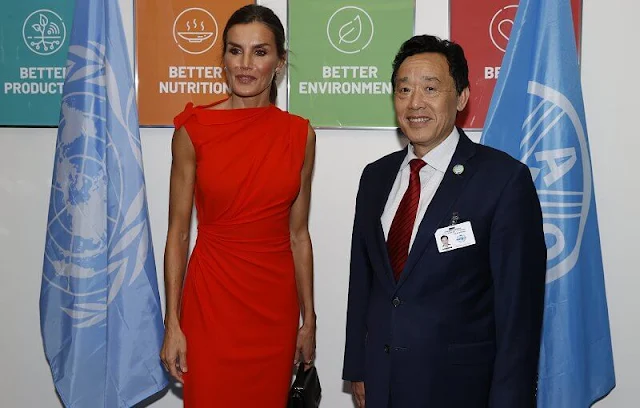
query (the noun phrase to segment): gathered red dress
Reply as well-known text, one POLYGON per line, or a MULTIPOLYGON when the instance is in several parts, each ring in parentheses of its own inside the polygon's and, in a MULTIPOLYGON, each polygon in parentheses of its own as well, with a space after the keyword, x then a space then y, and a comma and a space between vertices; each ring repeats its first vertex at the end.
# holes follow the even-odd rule
POLYGON ((185 126, 196 152, 196 175, 195 200, 198 222, 198 234, 196 244, 190 258, 182 294, 181 325, 187 340, 187 359, 188 371, 184 376, 184 406, 190 408, 243 407, 284 408, 291 379, 299 314, 299 308, 290 239, 289 219, 292 204, 299 192, 307 138, 308 121, 283 111, 272 105, 267 107, 227 110, 208 109, 213 105, 195 107, 190 103, 174 120, 175 129, 185 126))

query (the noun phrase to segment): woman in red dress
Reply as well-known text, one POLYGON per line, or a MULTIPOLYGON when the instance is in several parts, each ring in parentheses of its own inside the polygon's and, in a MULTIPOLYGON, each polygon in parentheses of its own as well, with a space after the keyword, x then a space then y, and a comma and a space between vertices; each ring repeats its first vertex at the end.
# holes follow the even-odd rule
POLYGON ((223 60, 231 94, 228 99, 206 106, 189 105, 174 119, 175 131, 172 143, 173 160, 171 170, 168 237, 165 251, 166 329, 161 358, 168 371, 184 385, 184 406, 190 408, 251 406, 285 408, 294 363, 300 360, 311 365, 315 352, 315 313, 313 301, 312 247, 308 229, 308 218, 312 170, 315 152, 315 133, 307 120, 280 110, 275 105, 277 75, 283 70, 285 62, 284 30, 280 21, 269 8, 249 4, 233 14, 223 32, 224 49, 223 60), (197 211, 198 231, 196 245, 186 267, 190 224, 194 199, 197 211))

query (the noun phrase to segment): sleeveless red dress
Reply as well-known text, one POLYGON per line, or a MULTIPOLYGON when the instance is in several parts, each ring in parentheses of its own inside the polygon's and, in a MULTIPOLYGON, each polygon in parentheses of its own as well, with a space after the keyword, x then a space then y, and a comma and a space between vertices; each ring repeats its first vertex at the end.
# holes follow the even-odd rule
POLYGON ((285 408, 291 379, 299 315, 299 308, 290 239, 289 219, 291 207, 300 189, 300 175, 304 160, 309 121, 283 111, 272 105, 267 107, 229 110, 206 109, 214 105, 195 107, 190 103, 174 120, 175 129, 185 126, 196 152, 196 174, 195 201, 198 223, 197 241, 189 261, 182 294, 181 325, 187 340, 187 359, 188 371, 184 376, 184 406, 190 408, 237 407, 285 408))

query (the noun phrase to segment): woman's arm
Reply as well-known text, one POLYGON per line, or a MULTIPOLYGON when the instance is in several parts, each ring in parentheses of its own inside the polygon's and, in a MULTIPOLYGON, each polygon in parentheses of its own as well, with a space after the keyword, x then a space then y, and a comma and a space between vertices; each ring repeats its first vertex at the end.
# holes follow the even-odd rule
POLYGON ((304 162, 301 174, 301 186, 298 196, 294 202, 291 210, 290 221, 291 245, 294 260, 296 281, 301 313, 303 320, 303 326, 299 329, 296 353, 296 363, 301 357, 307 363, 312 361, 315 356, 315 340, 316 318, 313 296, 313 257, 312 246, 308 226, 309 209, 310 205, 312 172, 315 158, 315 132, 309 124, 304 162))
POLYGON ((194 147, 185 129, 182 127, 175 131, 172 142, 172 159, 170 182, 169 213, 169 223, 164 258, 164 268, 166 303, 165 326, 165 335, 161 358, 170 374, 182 382, 182 373, 187 371, 186 358, 186 341, 179 325, 180 302, 188 252, 190 227, 192 211, 196 164, 194 147))

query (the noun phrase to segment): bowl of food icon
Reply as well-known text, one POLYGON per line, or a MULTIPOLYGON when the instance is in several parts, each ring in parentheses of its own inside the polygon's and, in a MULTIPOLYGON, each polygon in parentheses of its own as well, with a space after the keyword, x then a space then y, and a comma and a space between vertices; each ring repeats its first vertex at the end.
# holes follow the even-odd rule
POLYGON ((213 32, 177 32, 178 36, 187 41, 190 43, 200 43, 210 38, 213 34, 213 32))

